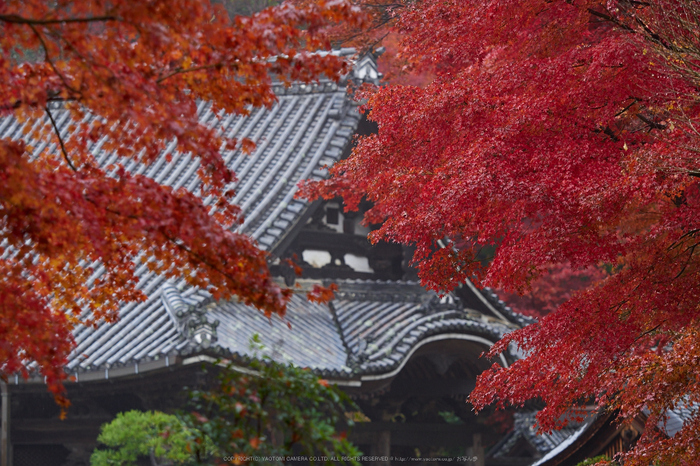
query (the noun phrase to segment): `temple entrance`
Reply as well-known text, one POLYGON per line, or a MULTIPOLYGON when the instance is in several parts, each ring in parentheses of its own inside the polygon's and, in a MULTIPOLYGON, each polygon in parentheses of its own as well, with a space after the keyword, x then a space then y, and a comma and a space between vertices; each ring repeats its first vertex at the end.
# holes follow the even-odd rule
POLYGON ((457 336, 443 335, 444 339, 426 344, 419 348, 394 377, 363 382, 363 386, 355 392, 348 390, 355 399, 367 419, 356 424, 351 438, 366 455, 394 457, 394 461, 374 461, 378 465, 399 464, 403 458, 411 458, 411 464, 432 464, 435 458, 455 458, 464 464, 481 465, 490 464, 485 459, 485 451, 501 439, 503 434, 487 413, 476 415, 466 400, 474 386, 478 374, 490 367, 491 361, 478 357, 489 348, 483 343, 466 340, 464 335, 457 336), (416 458, 425 458, 424 463, 416 458))

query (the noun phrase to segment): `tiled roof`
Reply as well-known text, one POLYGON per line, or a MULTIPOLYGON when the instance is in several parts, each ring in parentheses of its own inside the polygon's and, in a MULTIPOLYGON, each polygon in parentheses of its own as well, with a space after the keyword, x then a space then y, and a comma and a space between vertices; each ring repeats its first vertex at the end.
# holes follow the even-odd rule
POLYGON ((217 333, 219 346, 232 353, 250 356, 252 352, 248 346, 248 342, 253 332, 261 335, 265 353, 275 360, 294 363, 298 365, 311 368, 321 373, 342 376, 350 375, 351 371, 346 365, 347 353, 327 306, 308 302, 303 295, 295 294, 288 306, 285 322, 278 318, 268 319, 252 308, 236 303, 229 303, 212 304, 212 309, 209 314, 210 318, 221 322, 217 333))
POLYGON ((520 439, 524 439, 536 450, 541 454, 547 456, 547 454, 566 442, 568 439, 575 438, 589 426, 593 420, 592 416, 581 422, 571 422, 564 428, 547 433, 547 432, 538 433, 536 425, 536 416, 537 412, 516 412, 514 415, 514 426, 512 431, 505 437, 492 449, 491 456, 495 458, 503 458, 508 456, 508 452, 517 444, 520 439))
MULTIPOLYGON (((166 308, 183 327, 188 325, 186 320, 194 315, 206 315, 210 323, 216 323, 216 345, 192 345, 182 350, 182 354, 210 351, 228 357, 243 359, 254 355, 248 343, 254 334, 258 334, 265 349, 263 353, 278 361, 286 361, 311 368, 320 373, 338 378, 356 378, 378 373, 387 374, 405 362, 415 348, 435 334, 468 334, 487 347, 513 328, 465 309, 451 296, 440 299, 435 293, 425 290, 416 283, 348 280, 335 280, 339 287, 335 299, 325 305, 309 303, 302 294, 296 294, 290 303, 284 320, 274 316, 269 319, 250 307, 234 302, 214 302, 202 291, 181 293, 168 283, 165 287, 162 296, 166 308)), ((318 282, 301 280, 307 289, 318 282)))
MULTIPOLYGON (((296 225, 307 205, 307 201, 294 198, 297 182, 303 179, 322 176, 321 167, 339 159, 345 146, 349 143, 360 118, 354 106, 350 104, 345 88, 330 82, 317 85, 297 86, 286 89, 272 109, 257 109, 248 117, 212 114, 209 104, 200 103, 199 110, 201 120, 229 134, 260 141, 253 156, 236 151, 224 151, 223 158, 237 175, 235 203, 242 208, 246 220, 240 229, 257 240, 261 248, 268 249, 296 225)), ((163 304, 164 279, 144 269, 140 272, 141 280, 139 286, 149 297, 145 303, 127 305, 122 309, 117 323, 96 328, 80 328, 75 335, 77 347, 68 366, 69 370, 85 370, 106 365, 119 365, 134 360, 150 359, 181 351, 192 343, 179 330, 163 304)), ((184 186, 195 193, 200 181, 196 174, 197 160, 187 155, 173 158, 172 163, 164 163, 159 159, 145 173, 160 182, 177 187, 184 186)), ((99 154, 98 160, 102 162, 109 158, 109 154, 99 154)))
POLYGON ((524 327, 536 322, 536 319, 519 313, 514 311, 501 300, 492 289, 486 287, 478 290, 481 295, 501 314, 508 320, 524 327))
POLYGON ((686 402, 677 404, 673 409, 667 411, 666 418, 660 421, 658 427, 670 437, 674 436, 684 427, 686 423, 690 422, 693 417, 697 416, 699 407, 697 403, 684 403, 686 402))
MULTIPOLYGON (((319 179, 326 174, 321 168, 338 160, 351 140, 360 118, 345 85, 322 81, 314 84, 296 84, 289 88, 277 86, 278 102, 270 109, 254 109, 249 116, 231 115, 213 112, 209 103, 201 102, 198 106, 200 121, 229 136, 246 137, 258 142, 255 153, 247 156, 239 151, 223 150, 222 155, 227 164, 237 175, 235 203, 242 208, 246 220, 240 229, 257 240, 261 248, 269 249, 298 222, 309 202, 294 198, 297 181, 309 178, 319 179)), ((149 297, 142 303, 125 305, 120 311, 120 319, 116 324, 77 328, 74 335, 77 346, 68 364, 68 371, 82 371, 157 358, 181 351, 192 344, 182 333, 163 305, 162 295, 165 281, 142 266, 137 272, 140 278, 139 288, 149 297)), ((165 185, 185 188, 196 193, 201 182, 197 174, 199 159, 186 154, 173 154, 172 161, 167 161, 172 145, 150 166, 131 161, 124 167, 129 171, 144 174, 165 185)), ((0 120, 0 138, 22 139, 24 126, 38 122, 21 123, 11 117, 0 120)), ((70 139, 68 111, 57 107, 52 112, 64 140, 70 139)), ((99 164, 106 165, 114 160, 113 154, 105 152, 98 143, 92 150, 99 164)), ((93 280, 102 272, 102 268, 96 264, 93 280)), ((27 141, 38 149, 43 143, 39 141, 27 141)))
MULTIPOLYGON (((538 461, 534 462, 532 466, 544 465, 553 460, 556 462, 559 455, 566 455, 571 453, 570 447, 581 439, 590 438, 602 424, 609 415, 591 414, 583 422, 570 424, 560 431, 555 431, 550 434, 535 434, 535 429, 526 427, 528 423, 533 423, 536 413, 517 413, 515 426, 512 432, 499 444, 496 456, 500 456, 513 446, 519 438, 527 437, 531 444, 544 454, 538 461), (517 421, 520 416, 521 422, 517 421)), ((657 427, 669 437, 675 436, 681 428, 697 414, 698 405, 691 403, 681 403, 672 409, 667 411, 665 418, 658 422, 657 427)), ((648 415, 648 410, 644 409, 641 414, 648 415)), ((578 447, 585 451, 586 446, 578 447)))
POLYGON ((542 457, 530 466, 539 466, 551 460, 571 446, 585 434, 588 429, 592 426, 595 420, 594 418, 590 418, 572 432, 558 444, 551 449, 542 457))

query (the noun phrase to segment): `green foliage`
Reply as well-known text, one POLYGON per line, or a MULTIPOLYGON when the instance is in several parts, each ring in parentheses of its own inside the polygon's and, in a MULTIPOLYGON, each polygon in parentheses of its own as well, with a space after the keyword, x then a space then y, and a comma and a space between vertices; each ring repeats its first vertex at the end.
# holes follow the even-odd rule
MULTIPOLYGON (((262 358, 254 360, 245 368, 229 365, 220 372, 218 386, 211 390, 192 390, 189 412, 175 416, 157 412, 141 412, 135 411, 119 414, 115 420, 103 426, 99 441, 111 448, 94 451, 91 460, 92 466, 121 465, 134 465, 139 457, 150 456, 152 465, 219 464, 223 462, 238 464, 281 464, 287 456, 325 457, 325 463, 358 463, 351 458, 362 454, 346 439, 345 432, 336 432, 336 426, 343 425, 352 426, 353 422, 346 413, 359 412, 357 408, 341 390, 315 375, 310 370, 262 358)), ((254 339, 253 344, 259 348, 259 339, 254 339)))
MULTIPOLYGON (((328 457, 327 463, 337 463, 329 458, 355 457, 361 454, 346 438, 344 432, 337 433, 335 427, 341 423, 354 424, 344 413, 358 409, 341 390, 313 374, 310 370, 291 365, 285 365, 264 358, 253 360, 245 370, 229 365, 219 376, 220 386, 214 391, 192 391, 191 396, 194 411, 187 415, 186 419, 201 435, 199 441, 211 441, 215 446, 219 455, 252 464, 281 464, 284 456, 301 455, 312 457, 328 457), (255 457, 267 459, 263 460, 250 459, 255 457)), ((358 464, 349 458, 345 463, 358 464)))
POLYGON ((442 411, 438 412, 438 414, 446 423, 451 424, 463 424, 464 422, 452 411, 442 411))
POLYGON ((124 465, 134 465, 139 457, 150 456, 153 464, 185 465, 192 458, 192 454, 188 451, 188 446, 191 435, 187 428, 176 416, 158 412, 142 412, 134 410, 120 414, 111 422, 102 426, 98 441, 110 448, 102 450, 95 450, 91 457, 91 466, 124 465))

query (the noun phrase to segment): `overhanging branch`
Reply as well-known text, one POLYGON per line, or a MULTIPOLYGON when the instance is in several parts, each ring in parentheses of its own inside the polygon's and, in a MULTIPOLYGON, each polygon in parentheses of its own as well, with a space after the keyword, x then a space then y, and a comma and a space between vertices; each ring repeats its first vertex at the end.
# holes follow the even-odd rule
POLYGON ((0 21, 14 24, 37 25, 52 25, 59 24, 82 23, 98 22, 119 21, 118 17, 112 15, 96 16, 92 17, 76 18, 41 19, 24 18, 18 15, 0 15, 0 21))
POLYGON ((52 124, 52 126, 60 144, 61 150, 64 158, 67 163, 72 170, 77 172, 76 168, 71 161, 68 156, 66 148, 56 123, 48 106, 46 106, 45 110, 52 124))

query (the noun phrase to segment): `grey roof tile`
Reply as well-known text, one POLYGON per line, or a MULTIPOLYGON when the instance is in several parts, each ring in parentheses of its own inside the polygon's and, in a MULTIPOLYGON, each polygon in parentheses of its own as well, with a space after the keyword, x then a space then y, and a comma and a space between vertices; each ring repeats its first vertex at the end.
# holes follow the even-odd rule
POLYGON ((658 427, 670 437, 675 436, 687 423, 691 422, 694 417, 698 415, 699 407, 698 403, 690 402, 686 399, 678 403, 673 409, 667 410, 665 417, 658 422, 658 427))
POLYGON ((255 333, 259 334, 265 348, 261 353, 283 362, 293 362, 298 365, 309 367, 321 371, 342 371, 347 355, 330 312, 326 306, 310 303, 303 296, 295 295, 289 304, 286 322, 276 317, 269 319, 256 310, 238 303, 220 303, 210 310, 209 316, 220 322, 217 332, 219 346, 238 356, 251 356, 256 353, 249 346, 250 339, 255 333), (291 325, 289 329, 287 322, 291 325))
POLYGON ((482 296, 484 296, 488 302, 497 309, 497 311, 505 315, 510 320, 524 327, 537 321, 535 318, 521 314, 512 310, 512 309, 503 302, 491 288, 486 287, 479 290, 482 296))

